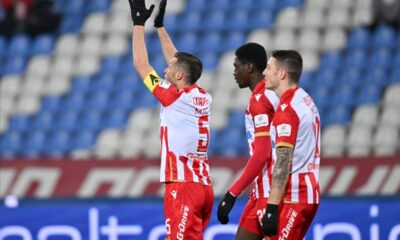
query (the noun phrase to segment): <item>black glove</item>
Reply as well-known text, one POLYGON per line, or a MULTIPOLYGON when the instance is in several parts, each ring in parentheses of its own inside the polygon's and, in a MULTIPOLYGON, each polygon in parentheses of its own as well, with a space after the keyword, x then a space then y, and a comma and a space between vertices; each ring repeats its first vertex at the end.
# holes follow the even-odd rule
POLYGON ((262 219, 262 229, 264 234, 269 237, 276 235, 278 232, 278 224, 279 214, 278 205, 272 204, 267 204, 266 210, 265 214, 262 219))
POLYGON ((158 12, 155 18, 154 23, 154 27, 159 28, 163 27, 164 26, 163 22, 166 8, 167 2, 167 0, 161 0, 161 3, 160 1, 158 12))
POLYGON ((220 223, 222 224, 226 224, 229 222, 229 218, 228 216, 235 202, 236 198, 228 191, 225 195, 223 199, 221 201, 218 206, 217 217, 220 223))
POLYGON ((149 7, 151 8, 148 9, 146 8, 144 0, 128 0, 129 4, 130 4, 131 14, 132 20, 134 25, 139 25, 144 26, 144 25, 146 21, 151 15, 152 12, 154 8, 154 4, 149 7))

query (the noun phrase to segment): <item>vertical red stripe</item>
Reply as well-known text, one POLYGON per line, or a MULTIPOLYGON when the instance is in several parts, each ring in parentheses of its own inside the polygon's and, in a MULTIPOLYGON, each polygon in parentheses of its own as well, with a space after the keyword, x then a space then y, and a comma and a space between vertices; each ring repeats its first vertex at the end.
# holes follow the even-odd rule
POLYGON ((193 182, 193 175, 191 171, 188 166, 188 158, 184 157, 185 156, 180 156, 179 159, 183 164, 184 166, 184 177, 185 181, 191 182, 192 180, 193 182))
POLYGON ((164 131, 162 132, 164 133, 163 136, 166 150, 166 159, 164 160, 165 162, 165 181, 170 181, 172 178, 172 174, 171 172, 172 170, 170 166, 171 166, 169 153, 168 138, 168 129, 167 127, 163 127, 164 131))
POLYGON ((299 173, 299 186, 298 190, 299 194, 299 203, 308 203, 307 185, 307 184, 305 180, 306 173, 299 173))
POLYGON ((193 167, 193 171, 196 176, 199 177, 199 181, 201 181, 200 171, 199 167, 200 169, 199 161, 195 159, 194 158, 193 167))
POLYGON ((169 180, 176 180, 178 179, 177 166, 177 158, 175 154, 171 151, 170 151, 168 155, 169 155, 169 160, 171 164, 172 168, 171 166, 171 179, 169 180))
POLYGON ((291 201, 292 201, 292 176, 290 173, 288 180, 286 188, 286 199, 284 200, 291 201))
POLYGON ((315 176, 313 172, 309 172, 311 173, 308 173, 308 175, 310 179, 313 189, 313 203, 315 203, 319 202, 319 185, 316 180, 315 176), (317 198, 318 196, 318 200, 317 198))

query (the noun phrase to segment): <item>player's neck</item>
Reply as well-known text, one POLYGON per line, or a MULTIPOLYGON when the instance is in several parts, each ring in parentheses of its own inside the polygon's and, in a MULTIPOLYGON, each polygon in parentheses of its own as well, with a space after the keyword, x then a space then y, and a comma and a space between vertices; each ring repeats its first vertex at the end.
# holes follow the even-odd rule
POLYGON ((297 88, 297 84, 291 83, 287 83, 289 84, 283 84, 277 89, 276 93, 279 98, 282 97, 283 94, 288 90, 297 88))
POLYGON ((262 74, 251 78, 249 86, 249 87, 252 92, 260 81, 264 80, 264 76, 262 74))

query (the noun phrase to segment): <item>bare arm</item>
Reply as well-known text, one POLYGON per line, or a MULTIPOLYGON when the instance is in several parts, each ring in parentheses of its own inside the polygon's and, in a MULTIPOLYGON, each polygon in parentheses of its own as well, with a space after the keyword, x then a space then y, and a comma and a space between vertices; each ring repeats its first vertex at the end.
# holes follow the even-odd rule
POLYGON ((163 54, 166 61, 168 63, 173 56, 174 58, 174 56, 177 51, 165 28, 164 27, 160 27, 156 29, 161 43, 163 54))
POLYGON ((269 198, 268 203, 273 204, 279 204, 286 187, 290 172, 293 158, 293 149, 288 147, 278 147, 276 150, 277 160, 273 170, 272 183, 271 190, 269 198))
POLYGON ((133 49, 133 53, 134 65, 138 72, 141 78, 144 79, 153 69, 149 63, 146 45, 145 43, 144 32, 144 27, 139 25, 135 25, 133 28, 133 38, 132 36, 133 42, 132 41, 133 49))

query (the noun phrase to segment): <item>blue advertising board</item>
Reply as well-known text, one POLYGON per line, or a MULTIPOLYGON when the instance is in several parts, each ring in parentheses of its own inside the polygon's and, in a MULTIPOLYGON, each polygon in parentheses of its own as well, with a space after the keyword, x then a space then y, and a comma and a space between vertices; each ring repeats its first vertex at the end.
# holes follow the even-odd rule
MULTIPOLYGON (((125 240, 129 239, 146 240, 158 240, 165 239, 165 230, 163 220, 163 203, 161 199, 127 199, 125 200, 39 200, 23 201, 16 207, 0 206, 0 240, 125 240)), ((323 200, 316 217, 306 236, 305 240, 400 240, 400 198, 329 198, 323 200)), ((218 202, 217 198, 214 207, 214 211, 209 225, 204 234, 204 240, 221 240, 234 239, 238 221, 247 199, 239 199, 230 215, 231 222, 227 225, 219 225, 215 214, 218 202)))

